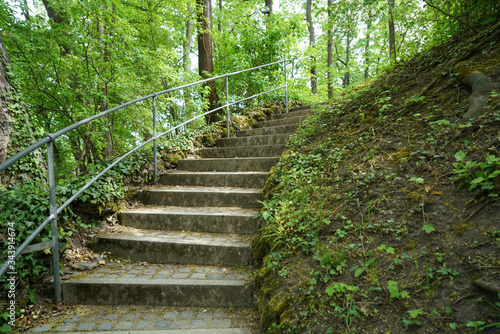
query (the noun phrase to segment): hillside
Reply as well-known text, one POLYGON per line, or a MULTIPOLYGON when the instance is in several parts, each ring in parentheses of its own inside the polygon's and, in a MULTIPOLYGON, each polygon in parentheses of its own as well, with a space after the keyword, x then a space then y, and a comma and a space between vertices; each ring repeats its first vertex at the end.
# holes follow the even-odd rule
POLYGON ((499 24, 470 38, 457 37, 444 44, 422 53, 410 61, 396 65, 393 70, 372 83, 352 89, 341 98, 317 109, 290 141, 282 158, 272 171, 264 192, 267 199, 260 214, 261 235, 253 239, 253 250, 256 257, 264 262, 255 275, 257 304, 262 327, 270 333, 498 333, 500 326, 499 286, 500 256, 500 171, 500 28, 499 24), (470 74, 484 73, 482 81, 493 90, 486 92, 485 108, 476 107, 485 114, 470 120, 469 104, 481 103, 481 92, 471 101, 470 74))

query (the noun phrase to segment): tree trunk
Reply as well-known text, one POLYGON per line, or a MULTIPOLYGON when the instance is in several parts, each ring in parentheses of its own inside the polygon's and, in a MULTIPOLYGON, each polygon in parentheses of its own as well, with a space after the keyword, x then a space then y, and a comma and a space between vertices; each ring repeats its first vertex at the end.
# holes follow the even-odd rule
MULTIPOLYGON (((196 0, 199 7, 198 24, 199 22, 198 39, 198 49, 199 73, 202 78, 209 78, 214 71, 213 60, 213 47, 211 31, 212 29, 212 19, 211 0, 196 0)), ((204 84, 205 87, 209 87, 209 101, 208 110, 213 110, 219 106, 219 98, 217 94, 214 81, 211 81, 204 84)), ((205 117, 208 124, 220 118, 222 110, 215 115, 210 113, 205 117)))
POLYGON ((220 16, 218 24, 218 28, 219 32, 222 32, 222 7, 223 9, 222 4, 222 0, 219 0, 219 4, 218 2, 220 12, 220 16))
POLYGON ((266 5, 267 9, 266 14, 267 16, 271 16, 273 11, 273 0, 265 0, 266 5))
MULTIPOLYGON (((69 25, 69 22, 67 18, 60 12, 55 9, 52 3, 49 2, 49 0, 42 0, 43 3, 47 13, 47 16, 57 25, 55 26, 69 25)), ((72 52, 70 48, 66 45, 63 43, 59 45, 64 49, 64 54, 71 54, 72 52)), ((63 35, 67 35, 65 32, 63 35)), ((53 0, 51 1, 55 1, 57 0, 53 0)))
MULTIPOLYGON (((7 72, 10 65, 10 60, 6 52, 1 34, 0 35, 0 163, 4 162, 13 153, 30 145, 34 142, 34 135, 31 127, 29 114, 23 102, 18 98, 14 87, 10 84, 7 72), (19 124, 16 127, 14 120, 15 115, 21 118, 15 123, 19 124)), ((20 177, 25 180, 32 178, 38 179, 45 183, 46 171, 45 159, 39 149, 32 153, 37 159, 32 160, 29 174, 24 170, 19 170, 15 171, 15 175, 20 177)), ((16 183, 16 176, 12 179, 0 176, 0 184, 11 185, 16 183)))
POLYGON ((327 35, 328 33, 327 56, 327 75, 328 95, 328 99, 333 99, 333 80, 332 76, 333 54, 333 33, 332 29, 333 23, 333 19, 332 15, 333 11, 333 0, 328 0, 328 30, 327 35))
POLYGON ((11 113, 9 109, 9 104, 13 102, 11 98, 12 91, 7 74, 7 69, 10 63, 10 61, 6 53, 1 34, 0 35, 0 163, 4 162, 7 158, 8 154, 8 146, 11 139, 13 128, 11 117, 11 113))
POLYGON ((365 52, 364 50, 365 58, 365 63, 364 76, 365 80, 368 80, 369 78, 369 59, 370 61, 368 49, 369 50, 370 37, 371 19, 369 19, 367 23, 367 30, 365 46, 365 52))
POLYGON ((389 39, 389 54, 391 61, 393 58, 395 63, 396 61, 396 56, 395 35, 395 31, 393 14, 393 10, 395 6, 395 0, 388 0, 389 8, 389 19, 388 23, 389 39))
POLYGON ((351 39, 348 32, 346 39, 346 53, 345 68, 346 70, 344 74, 343 87, 345 88, 349 86, 350 84, 350 73, 349 69, 350 53, 350 47, 351 39))
MULTIPOLYGON (((188 73, 191 69, 191 60, 190 58, 191 48, 193 40, 193 22, 194 21, 189 18, 186 23, 186 38, 183 45, 183 53, 184 63, 183 61, 184 67, 184 71, 188 73)), ((193 12, 191 7, 188 3, 188 10, 190 14, 193 12)))
POLYGON ((312 49, 313 54, 311 57, 311 67, 310 71, 311 77, 311 92, 316 95, 317 89, 317 83, 316 62, 316 58, 314 54, 315 44, 315 40, 314 29, 312 21, 312 0, 306 0, 306 20, 308 25, 309 35, 309 44, 312 49))

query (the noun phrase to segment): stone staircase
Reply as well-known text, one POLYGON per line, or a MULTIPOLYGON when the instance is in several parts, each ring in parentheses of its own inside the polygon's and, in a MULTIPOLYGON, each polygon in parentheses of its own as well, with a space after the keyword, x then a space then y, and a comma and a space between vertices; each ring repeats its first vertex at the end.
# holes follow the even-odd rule
MULTIPOLYGON (((251 235, 257 231, 253 217, 259 212, 262 189, 267 179, 270 168, 277 163, 290 136, 311 111, 310 107, 293 108, 288 114, 276 115, 273 119, 257 123, 255 128, 237 132, 236 137, 218 140, 215 148, 207 148, 199 151, 200 159, 187 159, 179 162, 177 171, 161 176, 158 186, 143 189, 141 197, 144 207, 122 212, 119 216, 120 227, 118 232, 99 235, 92 240, 95 252, 109 252, 115 257, 131 260, 134 264, 115 265, 111 263, 100 267, 87 275, 77 276, 63 282, 63 297, 66 303, 94 305, 149 305, 153 306, 225 308, 248 308, 252 306, 250 272, 253 261, 250 245, 251 235)), ((235 333, 248 332, 239 328, 235 333)))

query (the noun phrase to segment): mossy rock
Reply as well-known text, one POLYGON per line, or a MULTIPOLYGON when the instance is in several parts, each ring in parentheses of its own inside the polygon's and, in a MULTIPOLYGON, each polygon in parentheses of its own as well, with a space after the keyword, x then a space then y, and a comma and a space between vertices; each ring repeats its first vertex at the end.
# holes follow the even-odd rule
POLYGON ((270 244, 263 239, 262 240, 261 235, 258 235, 253 237, 251 245, 252 252, 255 259, 259 261, 263 261, 261 260, 270 252, 271 248, 270 244))
POLYGON ((163 168, 164 170, 166 166, 171 167, 177 166, 178 162, 181 160, 185 158, 185 153, 180 150, 177 151, 168 153, 164 153, 162 156, 163 168))
POLYGON ((270 300, 266 305, 261 315, 261 325, 266 329, 270 327, 274 323, 280 324, 281 315, 289 308, 292 303, 293 299, 293 294, 288 294, 276 293, 270 300))

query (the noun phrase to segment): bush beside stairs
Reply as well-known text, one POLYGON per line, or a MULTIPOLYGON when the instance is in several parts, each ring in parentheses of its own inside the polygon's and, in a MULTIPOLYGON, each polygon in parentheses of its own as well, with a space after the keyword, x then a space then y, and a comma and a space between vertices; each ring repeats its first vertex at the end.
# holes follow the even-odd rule
MULTIPOLYGON (((250 244, 251 237, 256 231, 256 222, 253 217, 259 212, 261 194, 270 170, 278 161, 290 136, 310 112, 311 108, 305 106, 289 110, 287 114, 276 115, 271 119, 257 123, 253 129, 238 131, 235 138, 218 139, 216 147, 203 149, 198 152, 200 159, 186 159, 179 162, 177 171, 160 176, 160 186, 146 188, 141 191, 141 197, 144 207, 120 213, 119 221, 122 226, 117 233, 100 234, 93 239, 92 246, 96 252, 109 252, 112 256, 133 261, 139 264, 116 268, 111 264, 102 266, 88 275, 64 281, 62 288, 64 302, 72 304, 101 305, 141 305, 183 307, 232 308, 252 308, 252 288, 250 270, 253 260, 250 244)), ((234 333, 250 333, 244 329, 235 329, 234 333)))

